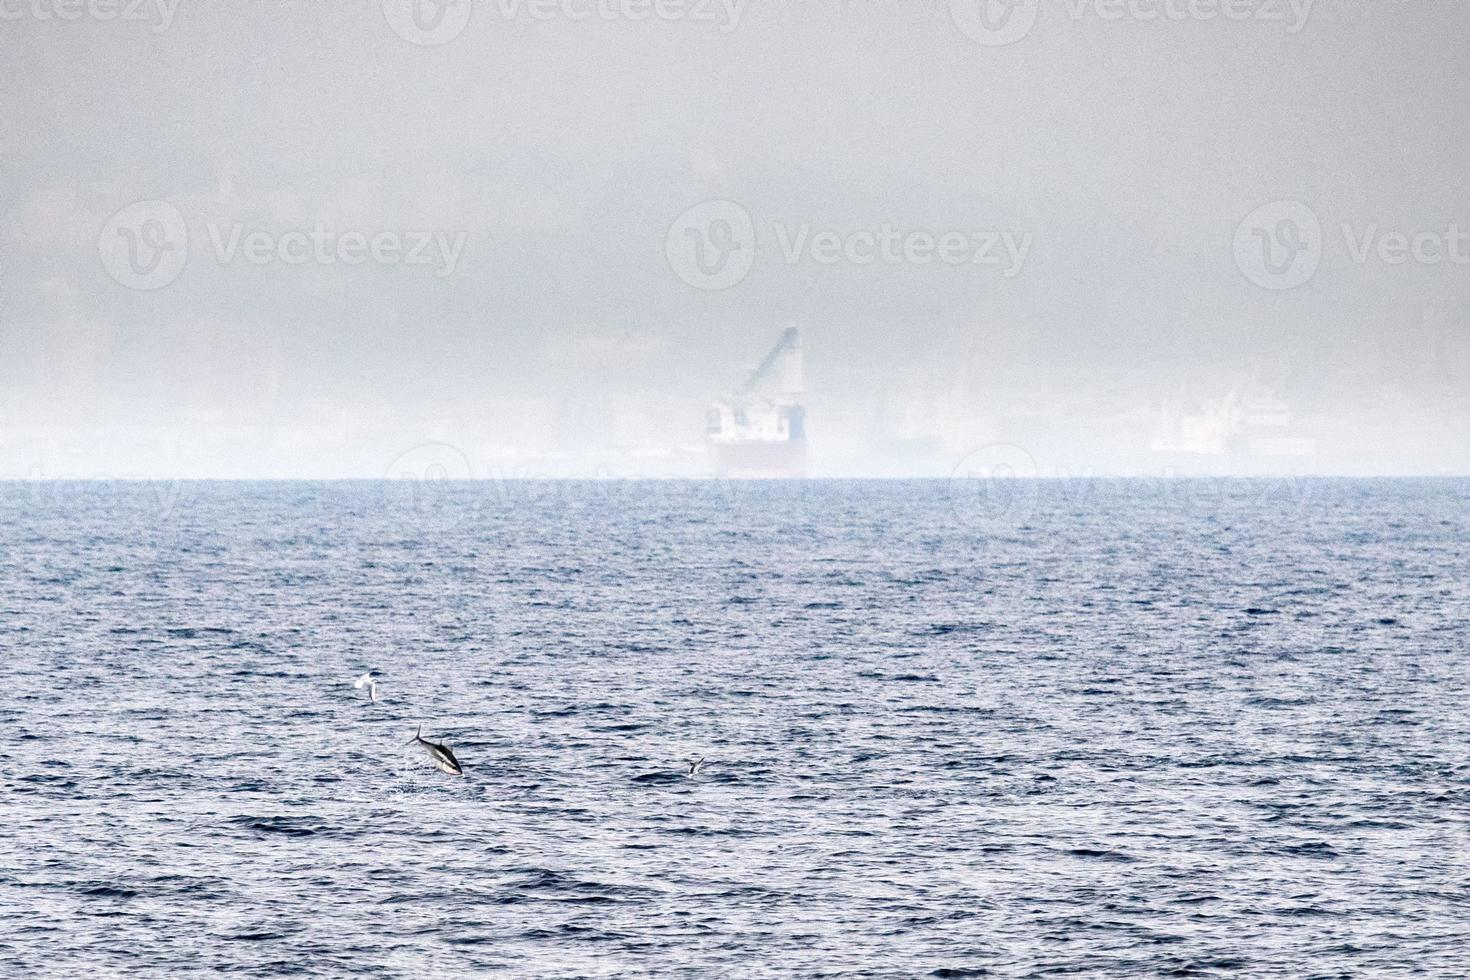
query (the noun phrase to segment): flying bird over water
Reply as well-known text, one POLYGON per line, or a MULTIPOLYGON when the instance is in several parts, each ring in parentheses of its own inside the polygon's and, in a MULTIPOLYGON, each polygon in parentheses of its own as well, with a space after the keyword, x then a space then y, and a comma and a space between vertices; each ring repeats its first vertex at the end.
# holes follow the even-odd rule
POLYGON ((415 736, 408 744, 418 744, 425 749, 436 767, 447 774, 458 776, 463 775, 463 769, 449 747, 445 745, 431 742, 421 737, 422 726, 420 725, 415 736))
POLYGON ((691 778, 699 773, 702 769, 705 763, 705 758, 701 756, 698 760, 692 761, 688 764, 686 775, 691 778))
POLYGON ((371 673, 371 672, 364 674, 355 681, 354 688, 360 690, 365 686, 368 688, 371 701, 375 703, 379 701, 377 691, 376 682, 371 673))

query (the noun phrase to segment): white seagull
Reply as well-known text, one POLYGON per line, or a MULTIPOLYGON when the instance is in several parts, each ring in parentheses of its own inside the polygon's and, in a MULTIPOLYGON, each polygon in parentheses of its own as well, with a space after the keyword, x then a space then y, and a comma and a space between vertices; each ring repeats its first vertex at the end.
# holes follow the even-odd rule
POLYGON ((365 685, 368 689, 371 701, 375 703, 379 701, 376 684, 371 672, 364 674, 355 681, 354 688, 361 690, 365 685))

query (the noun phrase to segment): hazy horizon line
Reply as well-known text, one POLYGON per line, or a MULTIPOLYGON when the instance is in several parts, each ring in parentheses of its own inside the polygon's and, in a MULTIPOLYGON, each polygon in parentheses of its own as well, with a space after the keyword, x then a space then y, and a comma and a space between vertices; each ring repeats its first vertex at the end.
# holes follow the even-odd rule
POLYGON ((448 484, 505 483, 815 483, 844 482, 914 482, 953 483, 976 482, 1056 482, 1098 480, 1152 480, 1176 482, 1222 481, 1234 482, 1301 481, 1385 481, 1416 482, 1470 480, 1470 473, 1418 474, 1387 473, 1375 474, 1318 473, 1234 474, 1089 473, 1023 476, 987 476, 881 475, 752 477, 650 475, 630 476, 517 476, 411 479, 383 477, 210 477, 158 475, 154 476, 84 477, 0 477, 0 486, 49 484, 178 482, 183 483, 421 483, 448 484))

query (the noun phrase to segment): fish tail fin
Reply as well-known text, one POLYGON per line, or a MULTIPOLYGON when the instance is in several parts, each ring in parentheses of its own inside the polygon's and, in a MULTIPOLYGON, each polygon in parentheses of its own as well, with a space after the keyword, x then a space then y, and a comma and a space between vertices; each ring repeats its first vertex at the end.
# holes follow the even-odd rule
POLYGON ((422 726, 420 722, 414 738, 407 744, 412 744, 420 740, 421 736, 422 726))

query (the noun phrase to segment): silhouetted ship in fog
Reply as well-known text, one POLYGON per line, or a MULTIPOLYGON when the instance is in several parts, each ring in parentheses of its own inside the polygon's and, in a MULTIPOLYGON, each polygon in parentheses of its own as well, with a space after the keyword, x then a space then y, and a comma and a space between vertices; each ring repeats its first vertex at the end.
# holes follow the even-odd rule
POLYGON ((805 474, 806 460, 804 366, 800 334, 795 328, 789 327, 737 392, 712 404, 708 411, 706 433, 718 472, 721 476, 766 478, 799 477, 805 474))

